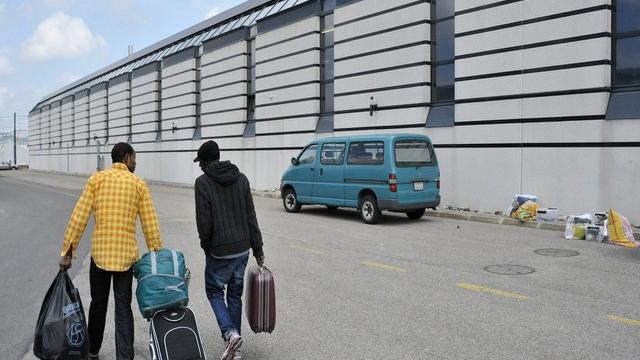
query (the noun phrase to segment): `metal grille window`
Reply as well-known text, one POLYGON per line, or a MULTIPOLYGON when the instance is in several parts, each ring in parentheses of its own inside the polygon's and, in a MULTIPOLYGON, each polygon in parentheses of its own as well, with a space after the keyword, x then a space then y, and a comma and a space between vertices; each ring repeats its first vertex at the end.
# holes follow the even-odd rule
POLYGON ((333 118, 334 106, 334 17, 335 1, 324 0, 323 5, 324 16, 321 19, 321 55, 320 59, 321 63, 320 104, 320 116, 316 128, 316 132, 324 133, 327 132, 333 132, 334 128, 333 118))
POLYGON ((619 119, 640 119, 640 82, 640 20, 640 2, 636 0, 615 0, 614 4, 613 21, 612 57, 613 61, 612 72, 612 92, 610 97, 606 115, 606 119, 612 120, 619 119))
POLYGON ((455 42, 455 0, 431 0, 431 43, 430 47, 431 55, 431 105, 426 123, 426 127, 434 127, 453 126, 454 122, 455 78, 455 42))

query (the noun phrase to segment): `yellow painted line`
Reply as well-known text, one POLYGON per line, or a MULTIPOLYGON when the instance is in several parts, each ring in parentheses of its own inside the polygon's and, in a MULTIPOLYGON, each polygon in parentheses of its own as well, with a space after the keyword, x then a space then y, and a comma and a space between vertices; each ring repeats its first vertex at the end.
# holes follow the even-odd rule
POLYGON ((461 288, 484 293, 505 297, 518 299, 519 300, 527 300, 528 297, 520 294, 491 288, 481 286, 467 283, 458 283, 457 286, 461 288))
POLYGON ((382 263, 370 261, 362 261, 361 263, 364 265, 371 267, 387 270, 391 271, 402 272, 407 272, 407 270, 403 268, 398 267, 382 263))
POLYGON ((319 250, 309 247, 297 245, 290 245, 291 248, 294 249, 300 250, 311 253, 320 255, 326 253, 323 251, 319 250))
POLYGON ((640 328, 640 320, 631 319, 617 316, 611 314, 607 316, 607 319, 614 321, 615 321, 628 325, 635 326, 639 326, 640 328))

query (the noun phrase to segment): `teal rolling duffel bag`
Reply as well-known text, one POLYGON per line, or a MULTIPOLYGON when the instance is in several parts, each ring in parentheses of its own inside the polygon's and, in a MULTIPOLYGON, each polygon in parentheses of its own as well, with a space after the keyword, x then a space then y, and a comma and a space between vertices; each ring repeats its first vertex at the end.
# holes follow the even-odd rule
POLYGON ((188 290, 189 272, 186 268, 183 253, 173 250, 165 249, 161 249, 157 251, 146 253, 134 264, 133 273, 137 280, 137 284, 136 295, 140 311, 145 318, 151 318, 155 312, 170 309, 176 308, 188 305, 188 290))

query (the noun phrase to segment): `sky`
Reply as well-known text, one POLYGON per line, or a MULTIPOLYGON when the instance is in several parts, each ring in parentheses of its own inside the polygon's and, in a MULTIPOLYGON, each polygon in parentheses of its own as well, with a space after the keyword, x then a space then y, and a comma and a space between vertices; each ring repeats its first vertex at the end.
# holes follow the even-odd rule
POLYGON ((0 0, 0 134, 13 130, 13 112, 17 113, 18 129, 26 129, 28 113, 42 98, 78 79, 126 57, 128 46, 132 45, 135 52, 228 9, 244 2, 244 0, 21 0, 0 0))

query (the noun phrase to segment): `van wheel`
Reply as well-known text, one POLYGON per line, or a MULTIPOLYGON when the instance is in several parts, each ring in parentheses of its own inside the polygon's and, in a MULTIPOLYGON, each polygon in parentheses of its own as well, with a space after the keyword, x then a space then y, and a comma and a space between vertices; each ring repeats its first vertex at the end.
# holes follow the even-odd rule
POLYGON ((358 209, 360 215, 363 222, 367 224, 376 224, 379 220, 381 216, 381 212, 377 204, 375 197, 371 195, 366 195, 360 200, 360 205, 358 209))
POLYGON ((283 205, 286 211, 290 213, 296 213, 300 211, 301 205, 298 203, 295 191, 290 188, 286 190, 285 191, 283 195, 283 205))
POLYGON ((423 207, 422 209, 419 209, 412 211, 405 212, 408 218, 416 220, 421 218, 425 213, 425 209, 423 207))
POLYGON ((327 209, 331 210, 335 210, 338 209, 338 206, 331 206, 327 205, 327 207, 326 205, 327 209))

